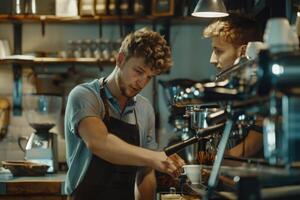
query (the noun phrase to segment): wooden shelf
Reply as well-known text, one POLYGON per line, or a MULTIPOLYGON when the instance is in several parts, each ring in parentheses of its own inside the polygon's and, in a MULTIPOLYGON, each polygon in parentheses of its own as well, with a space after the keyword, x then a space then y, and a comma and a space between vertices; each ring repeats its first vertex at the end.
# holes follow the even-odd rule
POLYGON ((0 59, 0 64, 28 64, 32 65, 39 64, 83 64, 96 65, 107 66, 111 66, 115 65, 115 62, 107 61, 100 61, 99 59, 93 58, 60 58, 42 57, 36 57, 32 59, 0 59))
POLYGON ((83 17, 84 16, 66 17, 60 17, 53 15, 0 15, 0 22, 23 22, 21 23, 30 22, 34 22, 57 23, 97 23, 101 22, 106 23, 116 23, 120 22, 125 23, 131 23, 136 22, 143 23, 149 23, 155 21, 167 19, 171 19, 172 23, 195 23, 204 22, 207 20, 199 18, 190 16, 184 17, 180 17, 170 16, 166 17, 148 16, 93 16, 87 17, 89 16, 83 17))
POLYGON ((98 22, 120 22, 118 21, 127 22, 150 22, 154 20, 162 19, 162 17, 144 16, 90 16, 83 17, 85 16, 65 17, 60 17, 53 15, 0 15, 0 22, 39 22, 60 23, 77 23, 98 22))

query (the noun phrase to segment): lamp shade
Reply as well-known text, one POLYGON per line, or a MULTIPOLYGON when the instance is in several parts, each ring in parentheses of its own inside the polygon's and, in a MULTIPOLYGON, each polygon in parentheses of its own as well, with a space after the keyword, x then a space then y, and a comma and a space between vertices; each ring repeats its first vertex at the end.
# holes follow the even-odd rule
POLYGON ((192 14, 192 16, 199 17, 210 18, 225 17, 229 15, 227 12, 226 8, 222 0, 199 0, 192 14))

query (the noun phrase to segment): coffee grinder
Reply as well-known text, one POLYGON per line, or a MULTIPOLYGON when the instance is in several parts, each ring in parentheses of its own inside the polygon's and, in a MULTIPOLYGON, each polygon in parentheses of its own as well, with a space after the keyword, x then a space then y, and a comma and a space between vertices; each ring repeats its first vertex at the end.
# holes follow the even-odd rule
POLYGON ((29 95, 24 95, 24 111, 27 120, 29 124, 35 131, 28 137, 19 137, 19 140, 18 140, 20 148, 25 152, 25 160, 48 165, 49 167, 47 172, 52 173, 57 171, 58 167, 58 159, 57 134, 50 131, 55 125, 60 118, 62 103, 62 97, 58 96, 48 95, 42 95, 33 94, 29 95), (22 139, 27 141, 25 149, 22 147, 22 139))

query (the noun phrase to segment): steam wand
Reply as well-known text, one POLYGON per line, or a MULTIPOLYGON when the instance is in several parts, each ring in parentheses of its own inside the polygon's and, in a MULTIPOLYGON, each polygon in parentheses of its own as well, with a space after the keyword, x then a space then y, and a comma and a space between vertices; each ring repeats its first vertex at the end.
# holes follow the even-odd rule
POLYGON ((197 130, 197 132, 195 136, 186 140, 183 141, 167 147, 164 150, 164 151, 168 157, 169 156, 173 154, 178 152, 187 146, 192 144, 196 143, 204 137, 216 132, 216 131, 220 131, 223 130, 225 123, 221 123, 216 125, 215 125, 205 128, 197 130))

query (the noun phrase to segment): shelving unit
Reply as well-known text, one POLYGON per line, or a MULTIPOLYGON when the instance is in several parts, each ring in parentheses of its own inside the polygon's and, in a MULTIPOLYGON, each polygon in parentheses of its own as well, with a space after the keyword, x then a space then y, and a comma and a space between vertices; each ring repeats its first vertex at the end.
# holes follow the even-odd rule
POLYGON ((112 66, 116 63, 115 62, 109 61, 100 61, 99 59, 93 58, 69 58, 41 57, 36 57, 33 59, 0 59, 0 64, 22 64, 20 65, 26 64, 30 65, 43 64, 78 64, 95 65, 108 66, 112 66))
POLYGON ((18 21, 21 22, 36 22, 41 21, 57 23, 62 22, 60 23, 65 23, 69 22, 74 23, 98 22, 99 20, 107 22, 115 22, 119 20, 122 20, 122 22, 133 22, 137 21, 141 22, 145 21, 145 22, 153 20, 158 19, 157 17, 147 16, 138 17, 134 16, 85 16, 65 17, 61 17, 53 15, 0 15, 0 21, 5 22, 5 21, 10 22, 18 21))
MULTIPOLYGON (((9 23, 13 25, 14 43, 13 54, 18 55, 22 55, 22 31, 24 23, 41 23, 41 34, 45 35, 45 26, 48 24, 64 24, 68 23, 72 24, 93 23, 99 26, 99 35, 101 35, 102 29, 102 24, 109 23, 113 23, 120 26, 120 35, 124 35, 123 27, 129 30, 133 30, 136 23, 150 23, 156 32, 157 24, 163 24, 165 38, 168 42, 170 31, 170 26, 174 24, 200 24, 206 21, 202 20, 202 19, 189 16, 187 17, 178 17, 170 16, 166 17, 150 16, 90 16, 82 17, 84 16, 68 17, 60 17, 53 15, 0 15, 0 23, 9 23)), ((94 65, 99 67, 113 66, 115 63, 107 61, 102 62, 94 58, 81 58, 77 59, 73 58, 50 58, 45 57, 41 58, 37 57, 31 60, 23 59, 4 59, 0 60, 0 64, 11 64, 13 68, 14 78, 13 103, 13 111, 14 115, 21 115, 22 111, 21 105, 22 103, 22 65, 45 65, 43 66, 70 64, 73 66, 77 64, 90 65, 94 65)), ((157 95, 156 80, 154 77, 153 86, 153 101, 154 107, 156 107, 157 95)))
POLYGON ((182 17, 167 17, 145 16, 87 16, 65 17, 61 17, 53 15, 0 15, 0 23, 6 23, 4 22, 12 23, 17 22, 22 23, 33 22, 56 23, 100 23, 98 22, 105 23, 116 23, 120 22, 125 23, 150 23, 161 20, 170 20, 173 24, 180 23, 192 24, 195 23, 202 23, 206 21, 202 19, 195 17, 190 16, 182 17))

